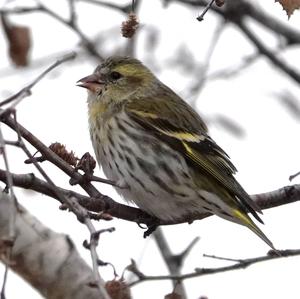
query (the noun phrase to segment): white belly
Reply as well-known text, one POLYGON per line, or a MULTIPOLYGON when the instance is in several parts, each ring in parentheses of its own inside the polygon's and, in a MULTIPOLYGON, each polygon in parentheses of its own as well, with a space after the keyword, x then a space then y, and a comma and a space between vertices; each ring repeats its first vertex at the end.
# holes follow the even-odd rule
POLYGON ((184 159, 180 154, 173 150, 167 145, 160 142, 154 137, 150 135, 146 137, 141 131, 131 127, 126 120, 126 115, 121 115, 117 120, 110 119, 103 130, 95 133, 91 126, 91 137, 98 162, 102 167, 107 178, 115 181, 125 188, 116 188, 118 192, 125 200, 134 202, 139 207, 149 213, 161 219, 177 219, 195 212, 207 212, 206 203, 198 199, 199 195, 190 176, 188 168, 184 159))

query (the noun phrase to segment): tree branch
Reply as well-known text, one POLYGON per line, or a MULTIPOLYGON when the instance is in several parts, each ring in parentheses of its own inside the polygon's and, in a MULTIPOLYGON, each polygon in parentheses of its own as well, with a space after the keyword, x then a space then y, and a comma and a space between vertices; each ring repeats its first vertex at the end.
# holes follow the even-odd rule
POLYGON ((127 4, 120 6, 122 5, 118 5, 111 3, 98 0, 77 0, 79 1, 89 3, 96 5, 102 6, 104 7, 113 9, 121 12, 125 14, 127 14, 131 11, 132 7, 132 6, 131 2, 127 4))
MULTIPOLYGON (((284 72, 297 83, 300 84, 300 73, 289 66, 280 59, 257 38, 245 24, 245 19, 250 17, 272 30, 273 30, 274 34, 280 34, 287 40, 288 44, 300 43, 300 32, 289 28, 273 18, 264 13, 258 13, 258 10, 249 2, 242 0, 232 0, 227 2, 223 10, 213 6, 210 9, 221 16, 227 21, 229 21, 237 25, 238 27, 256 47, 260 53, 267 57, 273 64, 284 72)), ((165 0, 167 3, 172 2, 176 2, 196 7, 202 7, 207 5, 207 2, 200 0, 165 0)))
MULTIPOLYGON (((97 288, 89 286, 94 282, 93 273, 87 264, 79 255, 74 245, 67 235, 55 233, 46 227, 21 206, 19 205, 15 215, 17 232, 16 239, 11 248, 12 253, 9 261, 5 260, 2 254, 0 256, 1 260, 36 289, 41 294, 49 299, 63 298, 68 299, 96 298, 104 299, 105 297, 100 294, 97 288), (34 261, 40 261, 36 265, 34 261)), ((3 241, 8 233, 8 225, 10 216, 7 212, 10 208, 11 202, 8 195, 4 193, 0 189, 0 241, 0 250, 4 251, 7 245, 3 241)))
MULTIPOLYGON (((16 113, 14 113, 14 119, 16 127, 16 131, 18 135, 18 141, 19 146, 24 152, 30 160, 33 160, 33 164, 39 172, 44 178, 49 186, 51 190, 60 201, 66 206, 76 215, 78 220, 86 225, 90 233, 91 237, 89 248, 93 265, 93 271, 95 283, 94 283, 97 287, 100 294, 106 299, 110 299, 110 297, 106 291, 104 281, 100 275, 98 269, 98 265, 97 261, 99 260, 96 249, 98 242, 99 236, 96 241, 96 238, 92 236, 94 236, 96 232, 94 226, 91 221, 88 211, 75 200, 75 202, 72 197, 66 196, 59 190, 52 180, 37 161, 34 160, 33 157, 23 141, 21 134, 17 125, 16 117, 16 113)), ((10 178, 11 181, 11 175, 10 178)))
MULTIPOLYGON (((108 213, 112 216, 121 219, 133 222, 143 223, 147 225, 153 223, 154 220, 159 220, 137 208, 118 203, 106 195, 102 195, 98 197, 93 197, 85 196, 74 191, 58 187, 57 187, 65 196, 74 197, 78 202, 81 205, 88 210, 95 213, 104 212, 108 213)), ((300 184, 296 185, 286 186, 277 190, 260 194, 252 195, 252 199, 256 202, 261 209, 267 209, 295 202, 300 200, 300 184)), ((59 199, 53 192, 48 183, 38 178, 33 174, 16 174, 12 173, 12 177, 14 186, 32 190, 49 196, 59 201, 59 199)), ((211 216, 210 214, 199 214, 194 217, 190 217, 189 219, 184 219, 176 221, 159 221, 158 225, 172 225, 202 219, 211 216)), ((7 178, 5 170, 0 169, 0 181, 6 183, 7 178)))
POLYGON ((241 5, 243 5, 244 9, 245 15, 252 18, 258 22, 263 26, 274 32, 275 34, 279 34, 286 39, 289 45, 298 44, 300 43, 300 31, 294 29, 289 26, 286 25, 279 20, 266 13, 262 10, 261 9, 257 9, 255 5, 250 2, 245 1, 241 1, 241 5))
POLYGON ((205 15, 212 6, 215 1, 216 0, 210 0, 207 4, 202 12, 197 18, 198 21, 203 21, 204 19, 204 17, 205 15))
MULTIPOLYGON (((97 50, 95 46, 91 40, 83 33, 77 25, 77 24, 71 10, 70 11, 70 18, 71 19, 67 20, 63 18, 55 12, 50 9, 41 3, 39 3, 39 5, 35 7, 17 7, 13 9, 6 9, 4 8, 0 9, 0 13, 9 14, 20 14, 29 13, 42 12, 49 15, 50 16, 68 27, 78 35, 86 49, 90 54, 102 62, 103 58, 97 50)), ((69 8, 72 9, 72 7, 69 8)))
MULTIPOLYGON (((1 102, 0 103, 0 107, 1 107, 14 101, 13 105, 8 108, 10 109, 15 108, 16 105, 24 98, 31 95, 31 89, 41 80, 51 71, 55 68, 63 63, 73 59, 75 59, 76 55, 75 51, 70 53, 65 55, 59 59, 44 71, 36 78, 29 84, 20 90, 20 91, 6 99, 1 102)), ((1 113, 5 112, 5 110, 2 110, 1 113)))
MULTIPOLYGON (((100 213, 104 211, 117 218, 133 222, 138 222, 146 224, 154 220, 153 218, 146 213, 139 209, 122 204, 116 202, 108 196, 104 195, 97 197, 91 197, 80 194, 71 190, 66 189, 56 186, 61 193, 65 196, 72 197, 77 200, 79 204, 88 210, 95 213, 100 213)), ((61 204, 65 203, 59 199, 53 191, 49 184, 45 181, 38 178, 32 173, 26 174, 16 174, 12 173, 12 177, 14 186, 32 190, 48 196, 58 200, 61 204)), ((7 181, 6 174, 5 170, 0 169, 0 181, 6 183, 7 181)))
MULTIPOLYGON (((269 254, 265 256, 258 257, 241 260, 237 260, 233 265, 215 268, 196 268, 194 272, 189 273, 181 275, 165 275, 149 276, 139 271, 142 275, 138 274, 138 279, 128 285, 131 287, 145 281, 171 280, 180 281, 187 279, 208 275, 241 269, 244 269, 251 265, 265 261, 287 257, 300 255, 300 249, 295 250, 283 250, 277 251, 282 255, 269 254)), ((129 268, 129 270, 135 274, 137 273, 129 268)))
POLYGON ((276 56, 276 54, 269 50, 245 24, 242 20, 236 21, 236 23, 242 31, 256 47, 260 53, 264 55, 266 57, 279 69, 285 73, 292 79, 297 83, 300 84, 300 74, 276 56))

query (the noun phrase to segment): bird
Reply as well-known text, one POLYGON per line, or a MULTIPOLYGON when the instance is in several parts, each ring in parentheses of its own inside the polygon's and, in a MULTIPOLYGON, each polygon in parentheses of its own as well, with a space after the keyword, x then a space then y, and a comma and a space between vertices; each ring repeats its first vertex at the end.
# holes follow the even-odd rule
POLYGON ((96 158, 106 177, 116 183, 116 190, 127 202, 131 202, 149 214, 161 220, 168 221, 177 221, 191 218, 204 213, 208 213, 247 227, 271 247, 275 249, 273 244, 252 219, 253 216, 258 222, 264 223, 258 213, 262 214, 261 210, 239 183, 234 176, 237 170, 226 153, 210 136, 206 124, 197 112, 186 102, 170 88, 160 81, 151 70, 138 59, 125 56, 111 56, 98 65, 92 74, 77 81, 77 85, 88 90, 87 98, 89 131, 96 158))

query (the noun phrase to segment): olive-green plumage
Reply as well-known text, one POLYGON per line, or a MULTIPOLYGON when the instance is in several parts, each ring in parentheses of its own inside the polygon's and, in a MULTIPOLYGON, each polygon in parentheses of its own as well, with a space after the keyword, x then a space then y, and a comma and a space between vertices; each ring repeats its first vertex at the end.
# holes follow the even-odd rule
POLYGON ((260 223, 262 221, 256 212, 262 212, 233 176, 236 171, 228 156, 213 140, 209 135, 206 125, 197 113, 173 91, 157 79, 152 72, 139 61, 128 57, 111 57, 97 67, 93 74, 80 80, 79 85, 88 89, 88 104, 90 133, 97 159, 109 179, 116 180, 120 187, 116 190, 127 200, 132 201, 142 209, 151 214, 161 219, 182 219, 206 212, 214 214, 231 221, 247 226, 260 237, 270 246, 274 248, 271 242, 251 219, 247 213, 252 214, 260 223))

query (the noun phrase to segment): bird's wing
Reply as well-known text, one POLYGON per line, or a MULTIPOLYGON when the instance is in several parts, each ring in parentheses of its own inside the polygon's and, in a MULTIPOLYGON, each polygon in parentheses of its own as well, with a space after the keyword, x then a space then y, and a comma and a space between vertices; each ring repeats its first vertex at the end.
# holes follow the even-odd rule
POLYGON ((125 106, 125 111, 131 119, 137 123, 148 132, 156 136, 175 150, 179 151, 185 158, 188 164, 192 166, 195 170, 210 176, 212 180, 216 181, 231 194, 239 200, 240 206, 252 213, 254 217, 261 222, 261 220, 255 211, 261 212, 260 208, 252 201, 250 197, 235 179, 233 175, 236 171, 236 169, 229 159, 228 155, 209 137, 206 126, 198 114, 180 98, 174 94, 171 98, 178 97, 176 101, 170 99, 167 94, 162 94, 159 98, 155 100, 147 98, 128 102, 125 106))

